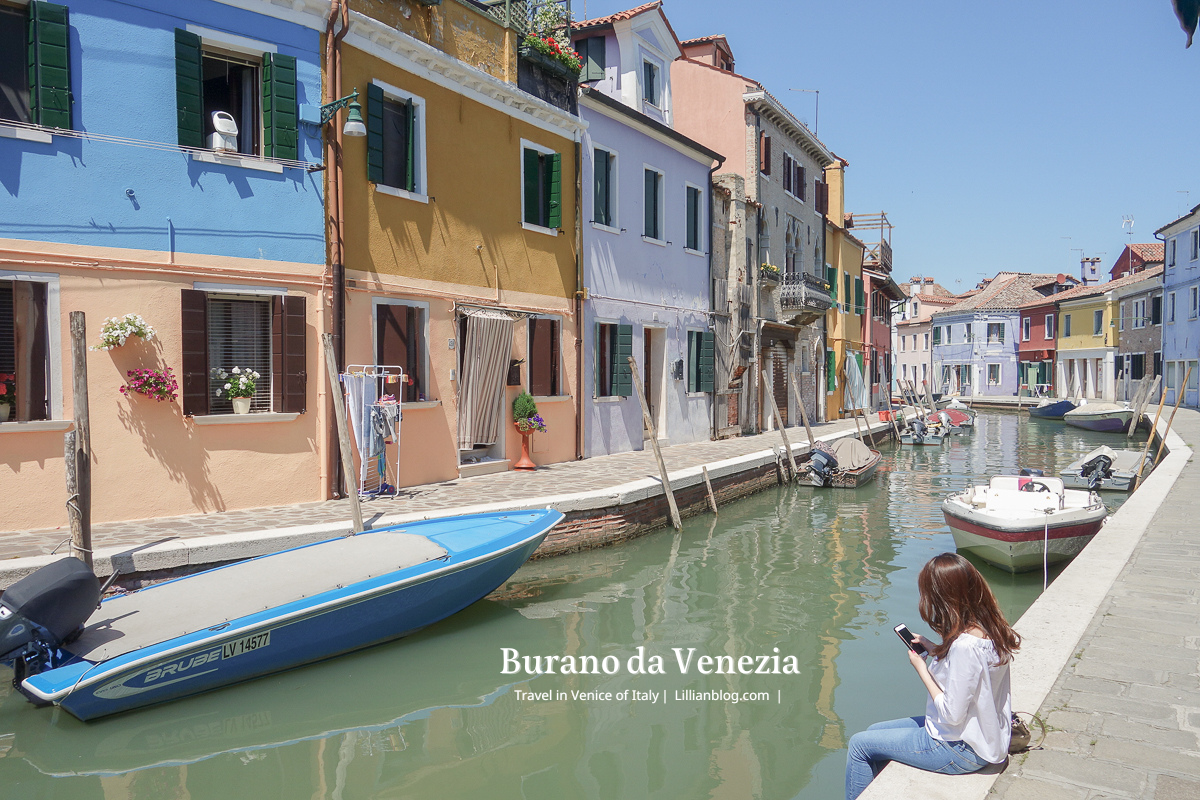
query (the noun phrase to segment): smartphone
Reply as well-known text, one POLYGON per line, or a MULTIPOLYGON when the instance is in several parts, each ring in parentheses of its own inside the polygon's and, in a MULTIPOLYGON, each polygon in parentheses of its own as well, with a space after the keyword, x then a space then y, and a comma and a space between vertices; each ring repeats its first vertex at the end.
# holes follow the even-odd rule
POLYGON ((908 648, 917 654, 922 656, 926 655, 927 651, 925 647, 915 640, 914 636, 904 623, 895 627, 894 630, 908 648))

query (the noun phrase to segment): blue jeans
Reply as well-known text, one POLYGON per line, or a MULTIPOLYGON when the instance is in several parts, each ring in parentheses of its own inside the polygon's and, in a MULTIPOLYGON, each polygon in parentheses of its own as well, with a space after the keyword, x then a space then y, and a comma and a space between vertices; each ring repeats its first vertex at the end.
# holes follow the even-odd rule
POLYGON ((947 774, 963 774, 976 772, 989 764, 977 755, 969 745, 962 741, 946 742, 933 738, 926 730, 924 716, 875 723, 865 731, 856 734, 849 740, 845 787, 847 800, 855 800, 889 761, 897 761, 923 770, 947 774))

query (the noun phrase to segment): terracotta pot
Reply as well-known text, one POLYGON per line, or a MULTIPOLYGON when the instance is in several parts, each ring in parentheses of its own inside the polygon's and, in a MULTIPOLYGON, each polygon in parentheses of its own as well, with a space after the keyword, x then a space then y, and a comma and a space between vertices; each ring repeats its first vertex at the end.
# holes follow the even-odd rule
POLYGON ((231 398, 234 414, 247 414, 250 410, 251 398, 247 397, 242 398, 231 398))
POLYGON ((523 432, 518 426, 518 431, 522 438, 521 453, 520 459, 512 466, 512 470, 529 471, 537 470, 536 464, 530 459, 530 439, 533 432, 523 432))

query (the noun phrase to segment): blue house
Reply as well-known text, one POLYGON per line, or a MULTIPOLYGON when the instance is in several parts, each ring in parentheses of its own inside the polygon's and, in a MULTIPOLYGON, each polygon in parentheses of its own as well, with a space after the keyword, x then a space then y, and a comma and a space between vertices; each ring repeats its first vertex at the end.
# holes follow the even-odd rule
POLYGON ((0 375, 6 375, 0 433, 0 495, 18 500, 4 522, 9 529, 63 524, 63 497, 62 433, 71 426, 69 311, 86 312, 88 345, 96 345, 105 318, 137 314, 156 331, 151 339, 132 337, 121 347, 88 353, 95 521, 170 515, 323 498, 315 407, 319 382, 313 332, 321 330, 325 232, 321 130, 300 122, 301 108, 321 105, 320 18, 299 23, 300 15, 259 13, 214 0, 157 0, 153 3, 73 0, 64 5, 34 0, 26 5, 0 4, 0 375), (134 369, 170 370, 181 397, 158 402, 126 387, 134 369), (234 367, 259 373, 248 415, 238 414, 217 375, 234 367))
POLYGON ((681 55, 681 46, 658 4, 578 24, 571 33, 584 62, 579 109, 589 128, 582 144, 584 317, 581 332, 585 381, 585 457, 644 448, 644 420, 632 381, 640 383, 661 441, 675 443, 708 440, 711 432, 714 383, 714 338, 711 322, 710 240, 711 170, 723 160, 720 155, 681 134, 672 127, 670 63, 681 55), (627 357, 634 356, 639 373, 630 374, 627 357))
POLYGON ((1200 204, 1187 214, 1154 232, 1165 244, 1165 257, 1163 277, 1162 348, 1166 402, 1173 404, 1179 391, 1184 391, 1182 404, 1191 407, 1200 407, 1200 204))

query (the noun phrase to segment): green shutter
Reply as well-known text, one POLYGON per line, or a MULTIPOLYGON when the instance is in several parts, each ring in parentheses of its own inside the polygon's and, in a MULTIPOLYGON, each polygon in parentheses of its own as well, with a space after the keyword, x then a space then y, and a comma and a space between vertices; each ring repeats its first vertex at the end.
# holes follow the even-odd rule
POLYGON ((542 225, 540 210, 539 175, 540 155, 537 151, 526 148, 523 153, 524 221, 529 224, 542 225))
POLYGON ((294 160, 299 158, 297 113, 296 58, 292 56, 275 53, 264 53, 263 58, 263 110, 264 152, 267 157, 294 160))
POLYGON ((411 98, 405 100, 405 118, 407 130, 406 143, 406 191, 416 192, 416 154, 415 141, 416 125, 415 112, 416 108, 411 98))
POLYGON ((384 180, 384 94, 382 88, 373 83, 369 83, 367 87, 367 113, 366 118, 367 132, 367 173, 368 181, 377 184, 382 184, 384 180))
POLYGON ((836 390, 836 353, 831 349, 827 349, 826 358, 827 391, 832 392, 836 390))
POLYGON ((601 80, 605 77, 604 73, 606 65, 605 42, 604 37, 592 37, 582 41, 581 55, 584 61, 584 71, 582 80, 586 81, 595 80, 601 80))
POLYGON ((552 229, 559 229, 562 225, 561 154, 556 153, 546 156, 547 206, 546 214, 547 226, 552 229))
POLYGON ((837 272, 836 268, 827 265, 826 270, 826 280, 829 285, 832 299, 836 302, 838 297, 838 289, 837 272))
POLYGON ((605 150, 595 149, 594 154, 594 163, 593 167, 594 175, 593 222, 606 226, 611 224, 609 209, 609 155, 605 150))
POLYGON ((853 276, 848 273, 844 273, 843 278, 843 303, 844 307, 848 308, 853 300, 853 276))
POLYGON ((175 29, 175 55, 177 110, 177 130, 178 144, 183 147, 204 148, 202 110, 202 61, 201 40, 199 36, 182 29, 175 29))
POLYGON ((715 364, 715 345, 714 332, 710 330, 702 333, 700 337, 699 388, 703 392, 714 392, 715 364))
POLYGON ((644 235, 653 239, 660 239, 657 229, 657 199, 658 195, 657 186, 657 173, 650 170, 644 170, 644 235))
POLYGON ((37 124, 54 128, 71 129, 71 104, 69 58, 69 33, 68 10, 64 5, 36 1, 30 3, 28 33, 28 70, 31 118, 37 124))
POLYGON ((613 347, 613 361, 612 390, 614 395, 626 397, 633 395, 633 378, 628 359, 632 354, 632 326, 627 324, 620 324, 616 326, 617 332, 616 340, 613 347))
POLYGON ((854 278, 854 296, 856 311, 861 314, 866 314, 864 291, 864 284, 862 278, 854 278))

